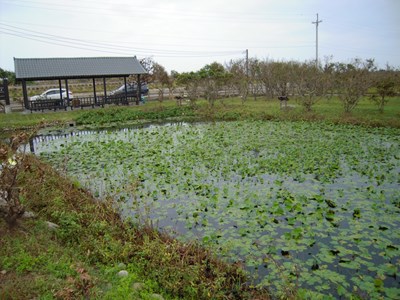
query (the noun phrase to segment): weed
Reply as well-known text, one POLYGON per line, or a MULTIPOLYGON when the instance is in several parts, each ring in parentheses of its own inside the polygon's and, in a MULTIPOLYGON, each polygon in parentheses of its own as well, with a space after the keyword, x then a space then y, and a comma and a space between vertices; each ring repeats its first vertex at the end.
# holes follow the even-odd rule
POLYGON ((108 124, 126 122, 138 120, 151 120, 164 119, 176 117, 183 117, 194 116, 193 109, 190 107, 174 107, 172 108, 167 108, 160 110, 159 109, 142 111, 143 110, 128 110, 124 108, 112 108, 106 111, 102 110, 87 111, 77 118, 76 122, 80 125, 97 124, 101 125, 108 124))
POLYGON ((0 218, 3 218, 10 227, 14 226, 19 218, 22 216, 25 210, 20 201, 20 191, 17 184, 17 177, 24 164, 25 154, 17 151, 22 144, 26 143, 29 138, 29 135, 25 133, 19 133, 11 137, 9 146, 0 142, 0 218))
POLYGON ((231 299, 235 298, 250 299, 253 292, 242 283, 246 281, 244 273, 233 266, 223 263, 197 244, 184 244, 149 227, 141 227, 122 221, 111 201, 99 202, 84 190, 75 188, 72 182, 56 173, 53 169, 31 156, 27 156, 23 164, 30 168, 22 168, 17 179, 27 209, 33 211, 38 215, 38 219, 24 221, 13 231, 2 228, 5 223, 0 223, 1 236, 0 259, 0 268, 8 272, 1 279, 0 286, 5 298, 49 298, 53 297, 68 299, 95 297, 110 299, 126 294, 133 298, 151 299, 151 295, 155 293, 188 299, 231 299), (117 278, 114 266, 121 262, 125 263, 130 275, 126 278, 117 278), (129 290, 133 282, 144 282, 144 289, 139 291, 129 290), (45 224, 46 219, 56 223, 60 226, 56 231, 49 230, 45 224))

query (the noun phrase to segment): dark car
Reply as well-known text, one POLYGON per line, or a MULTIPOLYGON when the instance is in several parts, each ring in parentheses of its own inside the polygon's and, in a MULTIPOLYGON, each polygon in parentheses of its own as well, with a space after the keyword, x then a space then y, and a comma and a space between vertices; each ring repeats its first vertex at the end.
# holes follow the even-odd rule
MULTIPOLYGON (((138 89, 137 83, 130 83, 126 85, 126 90, 128 98, 129 97, 137 97, 137 87, 138 89)), ((108 96, 108 97, 113 98, 117 98, 124 97, 125 95, 125 85, 123 85, 117 89, 112 91, 108 96)), ((141 83, 141 95, 147 95, 149 91, 147 84, 148 83, 141 83)))

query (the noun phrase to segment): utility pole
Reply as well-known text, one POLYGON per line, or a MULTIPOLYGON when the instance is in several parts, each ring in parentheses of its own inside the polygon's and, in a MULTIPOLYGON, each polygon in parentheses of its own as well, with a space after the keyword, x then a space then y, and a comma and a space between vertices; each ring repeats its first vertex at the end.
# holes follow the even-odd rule
POLYGON ((249 76, 249 59, 248 54, 248 50, 247 48, 245 52, 246 54, 246 75, 248 79, 249 76))
POLYGON ((320 22, 321 24, 322 20, 319 20, 319 16, 317 12, 317 20, 314 22, 311 23, 316 25, 316 66, 318 69, 318 26, 320 22))

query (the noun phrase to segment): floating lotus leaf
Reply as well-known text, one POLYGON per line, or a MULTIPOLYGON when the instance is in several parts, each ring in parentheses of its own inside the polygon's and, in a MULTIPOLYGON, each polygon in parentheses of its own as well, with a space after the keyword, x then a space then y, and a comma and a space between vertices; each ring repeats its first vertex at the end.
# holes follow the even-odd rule
POLYGON ((301 286, 299 292, 310 298, 350 298, 355 295, 367 295, 372 298, 398 298, 400 250, 400 193, 399 189, 400 149, 400 129, 382 128, 368 128, 320 123, 240 121, 208 124, 173 124, 115 131, 81 132, 67 137, 61 136, 35 143, 37 153, 99 197, 114 196, 124 215, 140 221, 150 220, 182 239, 195 239, 213 248, 215 252, 228 261, 242 261, 256 283, 267 286, 278 295, 287 288, 301 286))

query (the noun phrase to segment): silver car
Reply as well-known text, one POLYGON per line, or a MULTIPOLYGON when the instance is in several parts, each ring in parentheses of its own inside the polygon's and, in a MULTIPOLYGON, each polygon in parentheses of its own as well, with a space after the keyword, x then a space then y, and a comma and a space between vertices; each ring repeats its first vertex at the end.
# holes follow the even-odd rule
MULTIPOLYGON (((61 99, 60 96, 60 89, 56 88, 57 89, 50 89, 42 93, 43 94, 33 96, 29 98, 32 102, 34 100, 53 99, 61 99)), ((62 88, 61 90, 62 94, 62 99, 67 99, 67 94, 66 89, 62 88)), ((68 91, 69 99, 71 100, 73 99, 73 95, 71 91, 68 91)))

